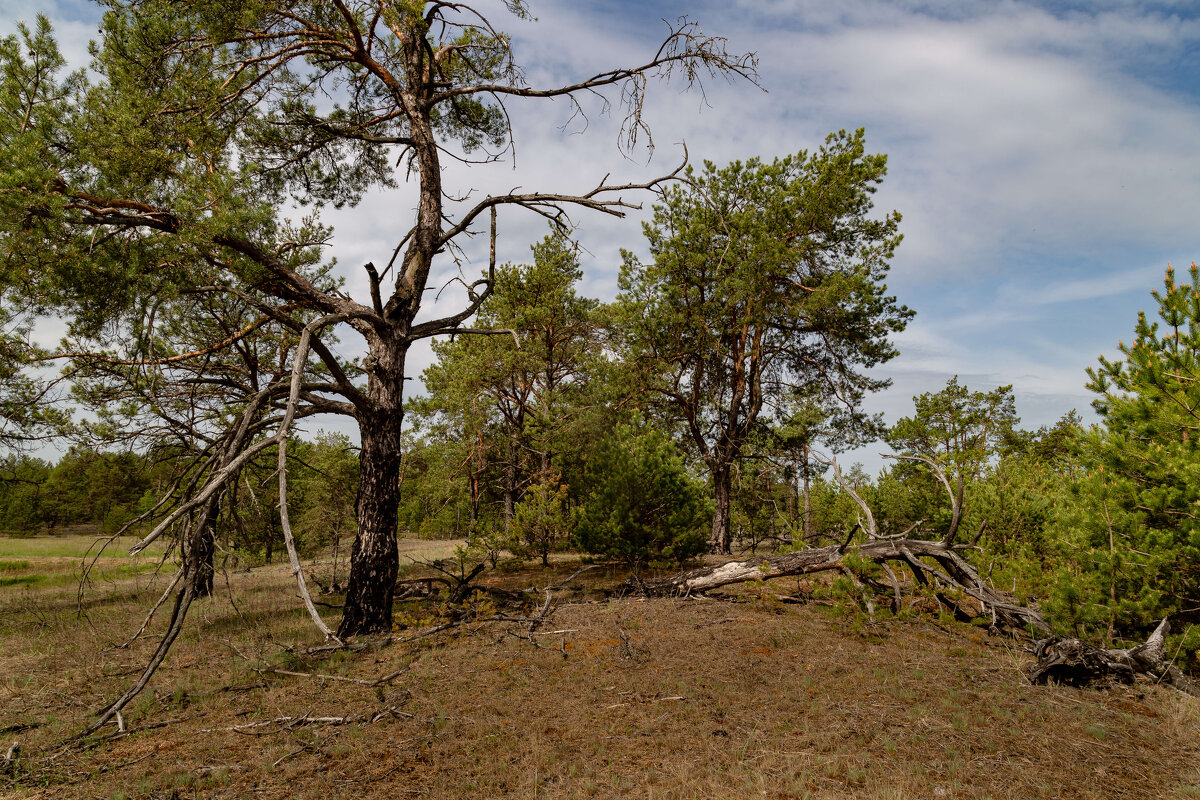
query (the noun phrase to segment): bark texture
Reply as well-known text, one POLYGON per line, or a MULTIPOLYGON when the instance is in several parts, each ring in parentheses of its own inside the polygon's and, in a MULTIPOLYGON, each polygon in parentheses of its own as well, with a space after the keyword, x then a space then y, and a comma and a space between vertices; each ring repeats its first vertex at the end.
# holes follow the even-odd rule
POLYGON ((342 620, 336 633, 340 637, 391 631, 394 588, 398 569, 398 554, 396 538, 400 466, 402 454, 401 427, 402 415, 398 407, 393 413, 361 427, 360 479, 356 504, 358 531, 352 549, 346 599, 342 620))
POLYGON ((731 553, 732 535, 730 526, 731 516, 731 474, 727 466, 713 470, 714 494, 715 505, 710 543, 710 551, 717 554, 727 554, 731 553))
POLYGON ((1171 628, 1165 617, 1144 644, 1128 649, 1106 649, 1087 644, 1076 638, 1049 638, 1038 641, 1035 651, 1038 661, 1028 669, 1028 676, 1033 684, 1057 683, 1078 686, 1102 686, 1114 684, 1132 684, 1139 676, 1166 684, 1195 697, 1200 697, 1200 686, 1171 664, 1165 654, 1165 638, 1171 628))
POLYGON ((202 598, 212 596, 215 571, 214 559, 216 546, 215 541, 216 518, 219 510, 219 497, 214 496, 203 508, 195 524, 187 545, 187 557, 194 565, 188 577, 192 584, 193 598, 202 598))

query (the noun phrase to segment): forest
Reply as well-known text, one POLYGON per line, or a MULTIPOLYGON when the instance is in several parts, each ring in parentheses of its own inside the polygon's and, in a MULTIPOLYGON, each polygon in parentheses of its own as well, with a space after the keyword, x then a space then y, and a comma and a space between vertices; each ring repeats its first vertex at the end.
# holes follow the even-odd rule
MULTIPOLYGON (((1044 648, 1069 640, 1112 663, 1193 692, 1200 667, 1200 380, 1200 270, 1167 270, 1147 312, 1120 331, 1119 358, 1100 358, 1088 374, 1097 424, 1066 408, 1055 425, 1022 428, 1012 386, 968 385, 957 377, 912 399, 912 415, 890 420, 864 410, 871 395, 894 390, 879 368, 898 355, 895 339, 915 315, 886 285, 904 227, 900 213, 874 207, 889 166, 862 129, 834 131, 814 147, 723 163, 690 160, 652 179, 483 195, 450 182, 449 162, 469 170, 512 154, 511 104, 611 96, 626 154, 651 135, 644 112, 655 83, 758 82, 757 60, 681 18, 647 61, 549 88, 528 83, 506 34, 469 3, 112 1, 86 71, 70 72, 45 16, 2 41, 0 101, 0 365, 0 535, 11 538, 88 533, 137 553, 163 552, 164 579, 129 632, 157 631, 118 695, 90 716, 83 737, 112 725, 122 736, 142 694, 200 608, 209 609, 231 572, 289 563, 293 598, 329 651, 350 652, 483 620, 512 625, 532 643, 566 580, 539 590, 499 586, 506 574, 570 563, 609 571, 608 597, 698 596, 722 586, 820 574, 821 580, 771 594, 777 602, 833 606, 863 626, 916 617, 967 624, 1044 648), (387 250, 358 265, 336 262, 337 233, 319 214, 379 200, 375 192, 404 188, 409 202, 387 250), (615 299, 586 297, 578 217, 627 215, 644 207, 645 223, 627 228, 615 299), (513 214, 541 216, 547 225, 522 262, 497 263, 497 236, 513 214), (397 540, 455 540, 454 554, 415 576, 402 569, 397 540), (872 476, 845 455, 869 443, 889 451, 887 466, 872 476), (413 375, 409 350, 431 339, 433 364, 413 375)), ((507 0, 498 15, 529 16, 523 1, 507 0)))

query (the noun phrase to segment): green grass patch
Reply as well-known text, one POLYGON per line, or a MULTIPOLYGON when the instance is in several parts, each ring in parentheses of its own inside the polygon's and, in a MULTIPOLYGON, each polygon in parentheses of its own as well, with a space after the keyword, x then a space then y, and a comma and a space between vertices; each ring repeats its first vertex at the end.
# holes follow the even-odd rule
MULTIPOLYGON (((102 540, 94 535, 71 534, 73 535, 51 536, 14 537, 0 536, 0 559, 75 558, 81 558, 94 556, 102 540)), ((129 558, 128 549, 139 540, 139 537, 125 536, 114 541, 105 548, 103 558, 129 558)), ((164 545, 157 542, 136 558, 155 558, 161 555, 164 545)))
POLYGON ((6 576, 0 575, 0 588, 12 586, 25 585, 31 585, 40 582, 44 576, 33 574, 35 575, 18 575, 6 576))
POLYGON ((30 569, 30 562, 26 560, 21 561, 0 561, 0 573, 24 571, 30 569))

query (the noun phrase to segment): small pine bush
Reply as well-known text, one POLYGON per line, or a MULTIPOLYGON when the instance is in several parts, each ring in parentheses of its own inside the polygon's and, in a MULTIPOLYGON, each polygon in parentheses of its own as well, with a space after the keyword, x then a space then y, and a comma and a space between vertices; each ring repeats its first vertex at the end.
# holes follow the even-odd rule
POLYGON ((586 551, 634 564, 656 561, 683 561, 704 551, 707 546, 705 523, 711 519, 712 504, 703 485, 689 474, 677 449, 665 435, 656 430, 636 431, 633 427, 622 425, 602 441, 590 460, 586 472, 589 490, 580 512, 576 535, 579 545, 586 551))

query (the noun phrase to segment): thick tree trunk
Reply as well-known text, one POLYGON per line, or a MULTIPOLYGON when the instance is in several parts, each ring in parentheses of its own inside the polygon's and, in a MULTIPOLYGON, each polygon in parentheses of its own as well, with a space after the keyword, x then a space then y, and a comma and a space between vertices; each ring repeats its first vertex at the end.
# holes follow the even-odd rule
POLYGON ((368 385, 368 395, 375 403, 374 413, 360 412, 360 476, 356 506, 358 533, 352 548, 346 599, 342 619, 337 632, 339 637, 391 631, 394 590, 398 569, 398 552, 396 538, 400 492, 399 481, 402 458, 402 386, 407 343, 394 339, 389 346, 374 341, 369 362, 373 362, 368 385))
POLYGON ((717 554, 729 554, 731 550, 731 473, 727 465, 712 469, 714 488, 715 507, 710 538, 710 551, 717 554))
POLYGON ((399 502, 400 426, 401 415, 397 414, 393 419, 380 419, 373 425, 363 425, 361 431, 361 472, 356 507, 359 532, 353 544, 347 594, 342 620, 338 630, 338 637, 391 631, 394 586, 398 569, 398 552, 396 538, 397 514, 399 502))

